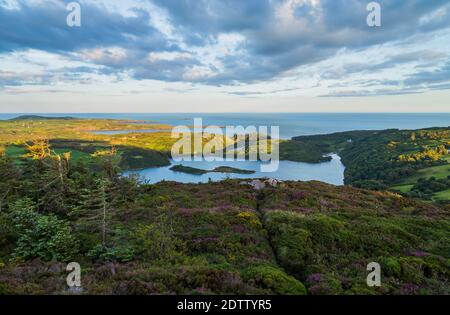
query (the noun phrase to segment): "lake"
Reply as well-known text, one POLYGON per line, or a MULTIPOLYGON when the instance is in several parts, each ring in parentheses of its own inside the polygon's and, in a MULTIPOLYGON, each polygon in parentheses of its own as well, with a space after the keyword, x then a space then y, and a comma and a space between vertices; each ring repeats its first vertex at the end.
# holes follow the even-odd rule
POLYGON ((104 135, 117 135, 124 134, 137 133, 135 132, 142 133, 151 133, 164 132, 168 132, 165 130, 145 129, 143 130, 108 130, 96 131, 92 131, 93 134, 104 135))
POLYGON ((303 181, 316 180, 335 185, 343 185, 344 181, 344 172, 345 168, 341 161, 339 156, 333 153, 331 161, 322 163, 315 164, 285 161, 280 161, 278 171, 270 173, 264 173, 260 172, 260 161, 225 161, 221 162, 191 161, 174 162, 171 166, 155 168, 150 168, 142 170, 126 172, 124 175, 137 174, 151 183, 156 183, 164 180, 169 181, 175 181, 185 183, 205 183, 210 180, 214 181, 218 181, 230 178, 246 179, 249 178, 273 178, 281 180, 299 180, 303 181), (211 170, 220 166, 228 166, 240 169, 256 171, 252 174, 209 173, 202 175, 195 175, 171 171, 170 167, 175 164, 180 164, 191 167, 207 170, 211 170))

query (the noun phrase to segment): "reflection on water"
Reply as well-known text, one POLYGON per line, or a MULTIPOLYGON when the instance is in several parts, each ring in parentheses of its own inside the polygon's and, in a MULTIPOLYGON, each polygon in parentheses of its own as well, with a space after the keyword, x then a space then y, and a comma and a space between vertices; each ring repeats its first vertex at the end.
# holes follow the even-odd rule
POLYGON ((273 178, 281 180, 298 180, 303 181, 316 180, 336 185, 344 185, 344 167, 339 156, 333 153, 331 161, 317 164, 293 162, 291 161, 280 161, 278 171, 271 173, 264 173, 260 172, 260 161, 229 161, 217 162, 195 161, 185 161, 178 163, 173 163, 206 170, 211 170, 220 166, 226 166, 248 170, 255 170, 254 174, 209 173, 202 175, 195 175, 171 171, 170 166, 157 168, 152 168, 136 171, 126 172, 125 175, 132 174, 138 174, 150 183, 156 183, 164 180, 185 183, 205 183, 210 180, 215 181, 219 181, 228 178, 273 178))

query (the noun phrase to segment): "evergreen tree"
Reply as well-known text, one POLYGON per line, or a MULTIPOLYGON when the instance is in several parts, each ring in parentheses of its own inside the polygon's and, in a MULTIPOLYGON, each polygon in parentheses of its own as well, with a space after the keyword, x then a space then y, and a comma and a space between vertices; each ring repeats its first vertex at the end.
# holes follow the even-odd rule
POLYGON ((115 188, 109 180, 101 178, 94 181, 93 185, 82 190, 79 197, 79 205, 69 214, 77 220, 79 225, 91 232, 95 232, 99 233, 102 247, 107 247, 108 243, 108 236, 111 230, 111 223, 114 211, 113 206, 115 199, 115 188))

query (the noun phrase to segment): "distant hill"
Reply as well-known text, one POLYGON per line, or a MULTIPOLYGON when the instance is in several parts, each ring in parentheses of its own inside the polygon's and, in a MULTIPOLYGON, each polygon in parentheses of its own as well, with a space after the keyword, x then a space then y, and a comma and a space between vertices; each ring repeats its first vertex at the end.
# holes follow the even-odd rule
POLYGON ((22 115, 8 120, 12 121, 31 120, 73 120, 77 118, 67 116, 59 117, 51 117, 35 115, 22 115))

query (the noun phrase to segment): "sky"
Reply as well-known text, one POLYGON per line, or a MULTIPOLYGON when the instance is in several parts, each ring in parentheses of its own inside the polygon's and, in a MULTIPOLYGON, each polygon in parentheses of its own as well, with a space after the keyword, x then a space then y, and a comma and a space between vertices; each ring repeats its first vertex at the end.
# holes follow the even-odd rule
POLYGON ((31 112, 281 112, 450 112, 450 0, 380 0, 381 27, 369 27, 367 23, 369 1, 357 0, 102 0, 81 1, 45 0, 0 0, 0 112, 22 113, 31 112), (77 2, 80 6, 81 26, 71 27, 67 23, 69 2, 77 2))

